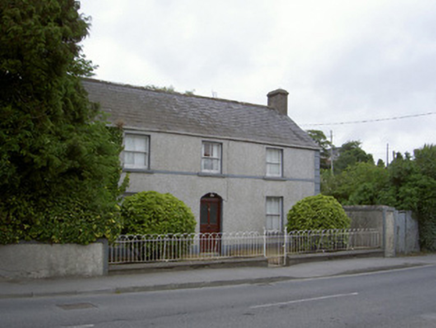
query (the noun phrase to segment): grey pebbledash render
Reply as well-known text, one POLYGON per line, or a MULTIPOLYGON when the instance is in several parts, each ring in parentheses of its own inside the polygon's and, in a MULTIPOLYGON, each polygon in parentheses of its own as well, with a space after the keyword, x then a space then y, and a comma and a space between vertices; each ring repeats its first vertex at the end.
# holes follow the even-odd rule
POLYGON ((268 93, 268 105, 258 105, 228 100, 151 90, 145 88, 88 79, 82 81, 91 101, 100 103, 103 111, 108 113, 110 124, 122 125, 124 130, 124 151, 122 155, 123 170, 130 173, 130 184, 127 194, 153 190, 163 193, 171 193, 189 206, 197 219, 197 232, 221 232, 279 230, 284 227, 287 212, 299 199, 319 193, 319 149, 312 139, 287 116, 287 91, 280 89, 268 93))

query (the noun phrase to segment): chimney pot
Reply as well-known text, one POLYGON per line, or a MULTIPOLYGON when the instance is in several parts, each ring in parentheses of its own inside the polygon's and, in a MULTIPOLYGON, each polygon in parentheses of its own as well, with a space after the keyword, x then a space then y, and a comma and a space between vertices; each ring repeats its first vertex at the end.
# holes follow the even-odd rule
POLYGON ((271 107, 278 111, 279 113, 283 115, 287 115, 288 108, 287 107, 287 98, 289 94, 286 90, 282 89, 279 89, 272 91, 267 94, 268 100, 268 107, 271 107))

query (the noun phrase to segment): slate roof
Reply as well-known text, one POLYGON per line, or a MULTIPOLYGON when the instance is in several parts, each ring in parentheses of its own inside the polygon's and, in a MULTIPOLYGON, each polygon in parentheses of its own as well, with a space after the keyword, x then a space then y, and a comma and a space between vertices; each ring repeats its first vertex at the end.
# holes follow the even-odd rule
POLYGON ((111 123, 123 122, 125 129, 175 133, 214 138, 230 139, 301 148, 319 149, 313 140, 288 117, 279 113, 275 110, 266 106, 243 103, 235 101, 150 90, 145 88, 107 82, 90 79, 84 79, 83 84, 89 95, 90 101, 100 103, 103 111, 110 114, 109 119, 111 123))

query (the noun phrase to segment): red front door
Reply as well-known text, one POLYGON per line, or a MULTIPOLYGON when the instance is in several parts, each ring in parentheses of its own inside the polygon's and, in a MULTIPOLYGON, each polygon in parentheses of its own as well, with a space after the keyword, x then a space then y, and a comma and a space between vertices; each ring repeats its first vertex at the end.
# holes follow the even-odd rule
POLYGON ((213 195, 213 197, 209 194, 201 199, 200 220, 200 232, 203 234, 201 240, 201 252, 220 252, 221 242, 220 244, 221 238, 220 234, 221 230, 221 197, 213 195))

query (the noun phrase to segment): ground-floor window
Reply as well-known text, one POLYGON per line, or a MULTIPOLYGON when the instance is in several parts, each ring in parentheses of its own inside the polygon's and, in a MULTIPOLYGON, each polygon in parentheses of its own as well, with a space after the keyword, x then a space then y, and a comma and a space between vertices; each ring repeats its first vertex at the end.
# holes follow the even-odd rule
POLYGON ((283 218, 282 220, 283 206, 282 208, 283 198, 281 197, 267 197, 266 200, 266 229, 269 230, 282 230, 283 218))

